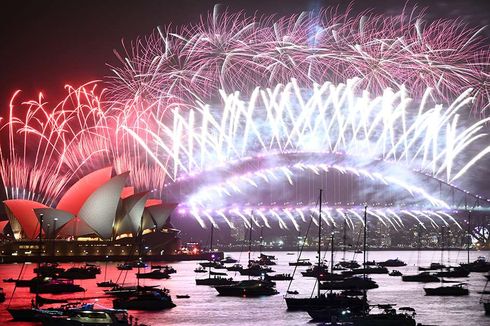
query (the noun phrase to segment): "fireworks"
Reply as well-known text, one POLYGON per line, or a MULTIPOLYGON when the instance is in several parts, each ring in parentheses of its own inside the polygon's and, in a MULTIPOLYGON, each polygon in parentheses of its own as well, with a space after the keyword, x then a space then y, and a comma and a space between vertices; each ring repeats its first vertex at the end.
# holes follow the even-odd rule
POLYGON ((366 13, 355 17, 329 9, 287 17, 247 17, 243 14, 215 11, 197 23, 174 30, 162 29, 126 47, 124 55, 117 54, 123 65, 114 68, 108 91, 99 89, 94 81, 76 89, 68 86, 66 99, 51 107, 40 94, 37 100, 18 104, 18 93, 13 97, 9 114, 0 131, 8 143, 1 143, 0 172, 8 198, 26 198, 53 205, 68 186, 90 171, 106 166, 114 166, 117 173, 131 171, 130 182, 138 190, 151 190, 153 196, 165 197, 180 202, 179 213, 194 217, 203 226, 220 218, 232 228, 235 220, 269 226, 274 219, 281 228, 297 227, 311 215, 335 226, 337 218, 362 220, 359 208, 368 202, 371 216, 394 228, 401 228, 407 218, 422 224, 427 221, 432 225, 454 220, 449 209, 456 208, 441 194, 435 195, 433 182, 457 188, 456 183, 490 151, 484 128, 489 119, 485 114, 489 101, 489 51, 482 43, 478 32, 454 20, 424 22, 422 14, 404 12, 397 16, 385 16, 366 13), (316 216, 311 188, 331 188, 324 216, 316 216), (469 110, 480 113, 480 117, 468 114, 469 110))
POLYGON ((482 45, 478 30, 469 28, 457 20, 439 20, 428 23, 424 18, 424 13, 406 12, 392 16, 377 15, 367 12, 357 16, 331 9, 322 10, 318 13, 307 12, 286 17, 248 17, 240 13, 219 12, 218 7, 210 15, 203 17, 199 23, 182 27, 176 30, 160 29, 143 39, 139 39, 125 49, 125 55, 119 55, 121 66, 113 68, 112 93, 118 100, 143 99, 153 102, 158 101, 166 108, 176 104, 181 106, 193 103, 195 99, 215 100, 220 89, 230 94, 237 90, 246 95, 257 87, 270 88, 287 83, 294 78, 301 87, 310 87, 314 83, 322 84, 326 81, 341 83, 358 76, 362 88, 375 95, 381 95, 387 87, 399 89, 403 84, 413 98, 421 98, 429 88, 437 101, 451 101, 466 89, 473 88, 477 106, 472 108, 476 112, 484 112, 489 104, 489 48, 482 45))

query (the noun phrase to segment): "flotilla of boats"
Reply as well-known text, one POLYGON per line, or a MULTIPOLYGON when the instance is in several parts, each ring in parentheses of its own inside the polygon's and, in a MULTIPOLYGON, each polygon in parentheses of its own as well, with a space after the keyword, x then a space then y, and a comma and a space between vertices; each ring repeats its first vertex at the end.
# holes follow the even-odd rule
MULTIPOLYGON (((424 287, 425 294, 429 296, 467 296, 469 292, 466 282, 451 281, 455 284, 445 285, 445 278, 466 278, 472 272, 490 272, 490 264, 482 256, 473 262, 462 263, 458 266, 445 266, 440 263, 433 263, 427 267, 419 267, 419 274, 404 275, 398 270, 389 271, 387 267, 405 267, 406 263, 397 258, 380 262, 366 261, 367 246, 364 238, 364 263, 360 264, 354 260, 343 260, 334 265, 333 259, 334 237, 332 233, 331 240, 331 259, 327 262, 321 254, 321 243, 318 244, 318 261, 314 265, 309 259, 301 258, 301 251, 296 261, 287 263, 294 268, 293 274, 283 273, 275 273, 270 266, 277 265, 276 257, 260 253, 257 259, 251 259, 249 246, 248 266, 242 266, 237 259, 228 256, 224 259, 200 262, 194 273, 208 273, 207 277, 195 279, 196 285, 212 286, 220 297, 234 296, 244 298, 265 297, 279 294, 275 281, 294 281, 297 267, 306 267, 308 269, 296 272, 306 278, 313 277, 317 295, 303 296, 289 285, 284 298, 288 311, 304 311, 316 322, 324 322, 341 325, 393 325, 410 326, 415 325, 415 311, 409 307, 395 308, 396 304, 371 304, 368 299, 367 291, 380 287, 368 274, 388 274, 392 276, 401 276, 402 282, 441 283, 439 287, 424 287), (229 271, 248 278, 236 279, 228 276, 229 271)), ((8 310, 14 320, 25 321, 38 321, 45 325, 131 325, 132 321, 128 314, 128 310, 140 310, 151 311, 169 309, 176 306, 168 289, 161 288, 157 285, 143 286, 139 284, 139 279, 167 279, 177 271, 172 266, 152 264, 150 272, 139 272, 148 265, 140 259, 136 261, 123 263, 116 267, 122 272, 136 268, 137 285, 126 285, 106 279, 107 263, 103 281, 97 282, 97 286, 107 288, 104 293, 112 298, 113 310, 106 307, 97 308, 94 304, 79 303, 69 299, 57 299, 41 297, 45 293, 54 294, 80 292, 85 290, 73 280, 95 278, 102 272, 99 266, 91 264, 70 267, 66 269, 55 263, 40 263, 34 270, 37 276, 26 280, 10 278, 3 282, 15 282, 17 287, 29 287, 34 296, 29 307, 9 307, 8 310), (49 308, 41 307, 50 304, 49 308)), ((485 286, 480 301, 486 313, 490 315, 490 303, 485 286)), ((191 298, 187 293, 175 296, 179 299, 191 298)), ((0 287, 0 302, 5 301, 5 294, 0 287)), ((321 219, 319 219, 319 232, 321 232, 321 219)), ((490 273, 485 276, 488 284, 490 273)), ((252 235, 250 230, 250 244, 252 235)))

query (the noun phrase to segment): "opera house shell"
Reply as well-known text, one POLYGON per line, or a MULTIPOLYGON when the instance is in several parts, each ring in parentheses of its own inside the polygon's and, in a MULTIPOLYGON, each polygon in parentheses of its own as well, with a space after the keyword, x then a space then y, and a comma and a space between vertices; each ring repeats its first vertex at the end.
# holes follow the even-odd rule
MULTIPOLYGON (((133 187, 125 187, 130 172, 112 176, 112 167, 107 167, 91 173, 82 178, 69 188, 54 208, 35 201, 19 199, 4 200, 5 208, 14 239, 4 242, 0 248, 2 257, 15 256, 21 257, 39 255, 39 236, 41 232, 42 256, 56 256, 56 260, 71 260, 70 257, 82 257, 86 260, 97 260, 103 257, 122 260, 130 255, 162 256, 176 254, 180 247, 179 231, 171 225, 169 217, 178 204, 165 203, 158 199, 151 199, 148 192, 135 193, 133 187), (144 248, 144 252, 138 253, 139 248, 144 248), (40 221, 42 216, 42 231, 40 221), (141 234, 141 240, 136 241, 141 234)), ((5 222, 0 226, 5 227, 5 222)))

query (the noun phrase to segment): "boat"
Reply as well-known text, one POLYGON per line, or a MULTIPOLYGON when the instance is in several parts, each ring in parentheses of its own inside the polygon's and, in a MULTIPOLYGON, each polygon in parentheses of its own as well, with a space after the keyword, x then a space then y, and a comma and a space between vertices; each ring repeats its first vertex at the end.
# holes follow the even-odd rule
POLYGON ((69 310, 61 313, 45 311, 40 311, 40 318, 43 326, 82 326, 86 325, 123 326, 127 326, 131 325, 128 315, 126 310, 114 309, 97 309, 87 310, 77 309, 75 310, 69 310))
MULTIPOLYGON (((29 280, 16 280, 16 287, 23 286, 27 286, 36 293, 35 297, 31 301, 30 306, 18 307, 10 307, 6 309, 12 317, 14 321, 39 321, 40 306, 44 303, 38 300, 42 298, 39 295, 39 287, 43 286, 50 283, 51 279, 42 276, 38 274, 33 279, 29 280)), ((39 214, 39 233, 38 237, 39 239, 38 248, 41 249, 42 247, 43 214, 39 214)), ((19 276, 19 278, 22 273, 25 266, 23 263, 19 276)), ((41 250, 39 250, 39 258, 41 258, 41 250)), ((41 263, 38 263, 38 267, 37 271, 40 271, 39 267, 41 263)), ((61 309, 66 309, 62 307, 61 309)))
POLYGON ((264 267, 258 264, 254 263, 253 263, 248 266, 248 268, 244 268, 239 271, 240 275, 249 276, 261 276, 268 273, 272 273, 274 272, 271 268, 267 267, 264 267))
POLYGON ((351 269, 359 268, 360 266, 360 265, 357 261, 353 260, 349 261, 342 261, 338 262, 335 266, 344 268, 351 269))
POLYGON ((332 281, 324 282, 320 283, 320 288, 323 290, 349 290, 353 289, 362 290, 367 290, 377 288, 379 287, 375 281, 370 278, 366 277, 361 277, 353 276, 355 277, 344 278, 346 279, 336 281, 332 281))
POLYGON ((230 256, 226 256, 225 258, 221 260, 221 263, 226 264, 233 264, 238 262, 239 261, 235 259, 230 256))
POLYGON ((289 266, 310 266, 313 264, 308 260, 310 259, 298 259, 297 261, 293 262, 289 262, 289 266))
POLYGON ((96 283, 98 287, 113 287, 117 286, 117 283, 116 283, 111 280, 107 281, 99 282, 96 283))
POLYGON ((467 270, 471 272, 490 272, 490 262, 488 262, 484 256, 479 256, 475 261, 467 263, 460 263, 460 266, 467 270))
MULTIPOLYGON (((288 311, 294 311, 301 310, 306 311, 310 310, 331 309, 348 309, 355 312, 361 312, 366 304, 366 297, 361 298, 357 297, 348 296, 341 293, 337 293, 332 290, 327 294, 321 292, 321 287, 318 283, 316 296, 313 296, 313 292, 309 297, 297 297, 292 295, 286 294, 285 299, 288 311)), ((309 269, 306 275, 318 278, 322 277, 322 273, 328 273, 328 267, 322 263, 321 248, 322 219, 318 218, 318 262, 314 267, 309 269)), ((322 190, 320 190, 319 201, 319 216, 322 216, 322 190)), ((331 264, 333 270, 333 234, 332 232, 331 257, 331 264)), ((366 207, 365 219, 367 215, 367 209, 366 207)), ((302 273, 304 277, 306 274, 302 273)))
POLYGON ((240 264, 234 264, 233 266, 225 268, 229 271, 238 271, 238 272, 244 269, 242 265, 240 264))
POLYGON ((421 282, 425 283, 432 282, 440 282, 440 279, 436 276, 428 272, 421 272, 421 273, 413 275, 403 275, 402 277, 402 281, 407 282, 421 282))
POLYGON ((17 281, 13 278, 7 278, 2 280, 4 281, 2 282, 9 283, 13 283, 17 281))
POLYGON ((437 270, 446 268, 448 267, 443 264, 439 263, 431 263, 430 266, 426 267, 418 267, 418 270, 421 271, 426 271, 437 270))
POLYGON ((392 276, 403 276, 403 275, 400 271, 396 270, 393 270, 387 275, 392 276))
POLYGON ((117 267, 118 270, 131 270, 134 268, 145 268, 149 266, 141 260, 138 260, 138 261, 122 263, 123 264, 118 264, 117 267))
POLYGON ((49 283, 49 282, 51 279, 52 278, 41 276, 36 276, 31 279, 27 280, 22 280, 20 279, 14 280, 16 287, 32 287, 37 285, 49 283))
POLYGON ((134 294, 139 291, 143 291, 156 289, 159 285, 147 286, 127 286, 117 285, 112 288, 112 289, 108 290, 104 290, 104 293, 108 295, 117 296, 129 296, 134 294))
POLYGON ((118 264, 117 267, 118 270, 132 270, 133 268, 132 264, 126 263, 122 263, 124 264, 118 264))
POLYGON ((207 272, 205 268, 204 270, 204 268, 200 266, 194 269, 195 274, 196 273, 205 273, 207 272))
POLYGON ((415 310, 410 307, 401 307, 398 312, 390 305, 378 305, 374 306, 383 311, 379 312, 368 311, 369 313, 362 315, 353 317, 352 322, 354 326, 416 326, 417 324, 414 317, 415 315, 415 310))
POLYGON ((332 324, 330 325, 342 325, 351 321, 353 316, 352 312, 348 309, 343 307, 338 307, 334 308, 312 309, 306 311, 310 316, 312 322, 327 322, 332 324))
POLYGON ((190 298, 190 295, 186 294, 184 295, 176 295, 176 298, 181 299, 186 299, 190 298))
POLYGON ((34 273, 44 276, 48 277, 52 277, 56 276, 60 273, 64 272, 64 268, 59 267, 59 263, 40 263, 38 267, 34 268, 34 273))
POLYGON ((287 252, 286 255, 295 255, 295 253, 293 252, 287 252))
POLYGON ((73 280, 63 279, 52 279, 49 283, 36 285, 30 287, 30 291, 34 293, 44 293, 57 294, 68 293, 83 292, 86 290, 78 284, 74 284, 73 280))
POLYGON ((216 269, 223 268, 227 268, 219 261, 208 261, 206 262, 202 262, 198 264, 205 268, 218 268, 216 269))
POLYGON ((269 255, 267 255, 260 253, 259 258, 258 260, 254 261, 251 262, 256 263, 259 265, 265 266, 269 266, 276 265, 275 259, 276 260, 275 256, 269 255))
POLYGON ((45 314, 55 314, 59 316, 69 313, 73 310, 78 311, 83 310, 88 311, 93 309, 93 304, 87 304, 69 303, 56 308, 41 309, 39 306, 37 301, 32 300, 31 307, 17 308, 9 308, 7 309, 14 321, 40 322, 42 317, 41 316, 45 314))
POLYGON ((220 296, 227 296, 248 297, 267 296, 274 295, 279 293, 275 288, 275 283, 269 281, 263 280, 246 280, 230 285, 226 285, 216 286, 215 288, 220 296))
POLYGON ((150 272, 144 273, 139 273, 141 272, 136 273, 137 280, 138 279, 168 279, 171 277, 170 276, 167 272, 159 270, 160 269, 155 269, 150 272))
POLYGON ((408 265, 406 263, 402 261, 397 258, 395 259, 389 259, 383 262, 379 262, 378 265, 384 267, 400 267, 408 265))
POLYGON ((288 311, 299 311, 318 310, 326 308, 341 308, 348 309, 354 311, 361 311, 365 305, 365 300, 362 298, 345 295, 341 293, 331 292, 333 293, 321 293, 319 297, 318 296, 314 296, 306 298, 286 297, 286 302, 288 311))
POLYGON ((329 269, 328 266, 327 266, 322 263, 318 264, 317 264, 311 268, 309 268, 305 271, 301 272, 301 274, 305 277, 313 277, 320 278, 323 276, 321 275, 327 274, 329 273, 329 269))
POLYGON ((460 267, 456 267, 452 268, 448 268, 435 273, 436 276, 441 277, 453 277, 457 278, 466 277, 468 276, 470 272, 464 268, 460 267))
POLYGON ((442 286, 434 288, 424 288, 424 290, 427 296, 462 296, 469 295, 469 291, 465 283, 461 283, 450 286, 442 286))
POLYGON ((173 274, 178 272, 171 266, 165 265, 151 265, 151 269, 158 269, 162 271, 167 273, 168 274, 173 274))
POLYGON ((197 286, 198 285, 216 286, 221 285, 233 285, 238 283, 238 281, 235 281, 231 278, 226 278, 218 276, 215 276, 211 277, 211 276, 207 278, 197 279, 195 281, 197 286))
POLYGON ((91 279, 96 278, 96 274, 100 274, 100 268, 95 266, 85 266, 83 267, 72 267, 63 272, 59 273, 58 277, 60 278, 69 279, 91 279))
POLYGON ((358 268, 347 271, 343 271, 342 274, 347 275, 366 274, 388 274, 389 270, 385 267, 379 266, 367 266, 363 268, 358 268))
POLYGON ((293 276, 291 274, 279 273, 280 274, 270 275, 265 275, 264 278, 268 280, 278 281, 291 280, 293 279, 293 276))
POLYGON ((210 271, 209 274, 215 276, 227 276, 227 273, 225 272, 220 272, 210 271))
POLYGON ((170 295, 168 290, 164 289, 154 289, 150 290, 146 290, 142 291, 140 290, 130 296, 120 297, 113 300, 113 308, 116 309, 139 310, 151 311, 155 311, 173 308, 176 306, 173 302, 170 295))

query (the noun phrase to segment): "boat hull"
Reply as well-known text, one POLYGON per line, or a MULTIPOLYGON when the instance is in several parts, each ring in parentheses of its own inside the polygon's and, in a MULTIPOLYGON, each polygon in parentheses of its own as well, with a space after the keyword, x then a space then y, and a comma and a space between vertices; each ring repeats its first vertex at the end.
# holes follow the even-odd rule
POLYGON ((7 309, 14 321, 25 321, 32 322, 39 321, 39 310, 31 308, 9 308, 7 309))
POLYGON ((329 309, 348 308, 352 311, 361 311, 365 305, 363 300, 358 298, 340 298, 342 299, 322 297, 305 298, 285 297, 286 303, 288 311, 303 311, 316 310, 329 309))
POLYGON ((157 311, 172 308, 176 306, 172 301, 168 300, 140 300, 142 299, 134 300, 130 298, 128 299, 117 299, 113 300, 113 308, 116 309, 139 310, 150 311, 157 311))

